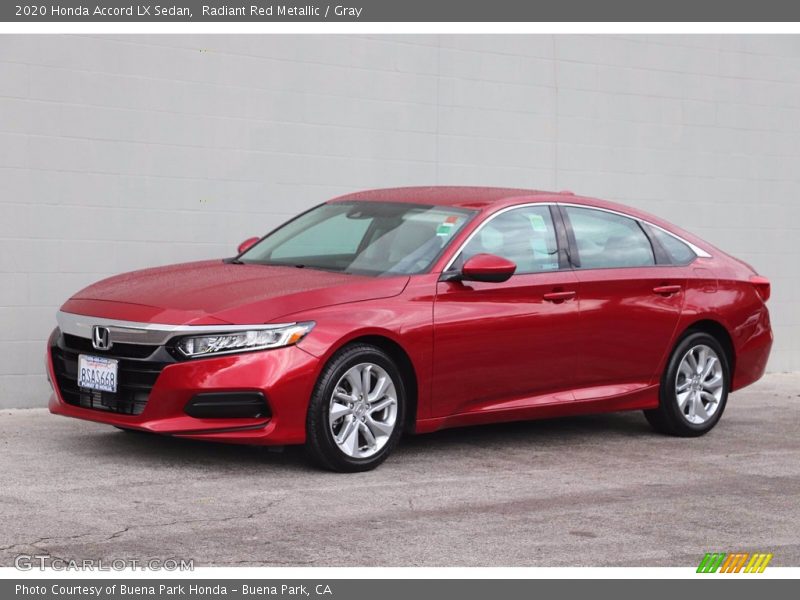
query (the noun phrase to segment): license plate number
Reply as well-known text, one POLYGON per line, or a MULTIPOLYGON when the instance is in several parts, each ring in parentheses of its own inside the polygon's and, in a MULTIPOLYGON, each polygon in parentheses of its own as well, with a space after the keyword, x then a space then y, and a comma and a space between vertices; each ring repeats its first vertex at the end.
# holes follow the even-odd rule
POLYGON ((79 355, 78 376, 78 386, 81 388, 107 392, 112 393, 116 393, 117 385, 118 361, 106 358, 87 355, 79 355))

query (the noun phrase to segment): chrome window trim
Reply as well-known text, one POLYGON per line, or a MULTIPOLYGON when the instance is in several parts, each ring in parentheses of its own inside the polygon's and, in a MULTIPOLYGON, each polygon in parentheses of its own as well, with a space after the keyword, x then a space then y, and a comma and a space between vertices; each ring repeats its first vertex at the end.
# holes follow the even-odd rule
POLYGON ((712 255, 696 245, 681 237, 662 227, 647 221, 642 220, 642 222, 655 229, 657 229, 663 232, 667 235, 685 244, 694 252, 697 257, 706 258, 712 258, 712 255))
POLYGON ((712 257, 709 253, 696 245, 666 229, 647 220, 615 210, 590 205, 564 202, 534 202, 515 205, 503 208, 492 214, 475 228, 458 248, 447 263, 442 272, 445 273, 449 271, 453 264, 464 249, 479 232, 485 226, 495 218, 505 213, 515 209, 539 206, 566 206, 600 211, 613 214, 646 224, 651 227, 658 229, 687 245, 696 255, 697 257, 708 258, 712 257))
POLYGON ((701 248, 668 230, 647 220, 628 214, 616 210, 574 203, 562 203, 557 204, 564 206, 596 210, 613 214, 631 219, 646 224, 651 227, 658 229, 687 245, 698 257, 707 258, 712 258, 710 254, 701 248))
POLYGON ((93 328, 97 326, 109 328, 113 343, 121 343, 141 345, 164 345, 172 338, 184 335, 196 335, 220 333, 233 333, 241 331, 260 330, 267 330, 291 326, 297 323, 230 325, 177 325, 128 321, 94 317, 90 316, 58 311, 57 320, 59 328, 63 333, 91 340, 93 328))

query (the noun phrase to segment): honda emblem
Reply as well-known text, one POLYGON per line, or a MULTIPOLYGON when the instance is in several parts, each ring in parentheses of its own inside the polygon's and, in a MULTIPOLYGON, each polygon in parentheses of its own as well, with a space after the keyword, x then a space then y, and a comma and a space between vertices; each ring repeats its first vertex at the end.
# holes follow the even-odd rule
POLYGON ((93 327, 92 342, 93 347, 98 350, 109 350, 112 345, 109 327, 95 326, 93 327))

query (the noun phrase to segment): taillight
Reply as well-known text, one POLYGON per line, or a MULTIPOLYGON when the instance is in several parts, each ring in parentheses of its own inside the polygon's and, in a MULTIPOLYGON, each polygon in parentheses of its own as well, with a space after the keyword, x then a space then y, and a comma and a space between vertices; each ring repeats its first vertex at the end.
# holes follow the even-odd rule
POLYGON ((750 281, 754 286, 757 292, 765 303, 770 297, 771 291, 771 287, 770 283, 768 279, 762 276, 755 275, 750 277, 750 281))

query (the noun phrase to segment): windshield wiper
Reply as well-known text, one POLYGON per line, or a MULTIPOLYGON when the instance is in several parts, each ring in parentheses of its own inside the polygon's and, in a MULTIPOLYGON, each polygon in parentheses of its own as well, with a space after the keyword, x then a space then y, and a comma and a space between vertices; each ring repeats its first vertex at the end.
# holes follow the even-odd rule
POLYGON ((310 265, 303 263, 278 262, 262 261, 242 261, 234 257, 223 259, 223 262, 227 264, 243 264, 269 266, 274 266, 290 268, 318 270, 326 272, 349 274, 346 270, 316 265, 310 265))

